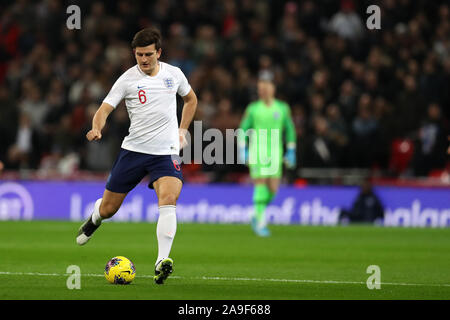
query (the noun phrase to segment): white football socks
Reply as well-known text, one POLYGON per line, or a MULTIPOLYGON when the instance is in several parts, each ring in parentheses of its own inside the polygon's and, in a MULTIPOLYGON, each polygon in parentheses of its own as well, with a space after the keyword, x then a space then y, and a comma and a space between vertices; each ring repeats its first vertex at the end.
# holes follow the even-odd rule
POLYGON ((103 219, 100 215, 99 209, 100 207, 101 201, 102 203, 102 198, 101 198, 97 200, 96 201, 94 205, 94 210, 92 216, 92 221, 94 224, 95 225, 100 225, 103 219))
POLYGON ((173 241, 176 231, 177 226, 176 215, 176 205, 164 205, 159 207, 159 216, 156 229, 158 244, 158 257, 156 261, 155 265, 161 260, 168 257, 170 252, 173 241))

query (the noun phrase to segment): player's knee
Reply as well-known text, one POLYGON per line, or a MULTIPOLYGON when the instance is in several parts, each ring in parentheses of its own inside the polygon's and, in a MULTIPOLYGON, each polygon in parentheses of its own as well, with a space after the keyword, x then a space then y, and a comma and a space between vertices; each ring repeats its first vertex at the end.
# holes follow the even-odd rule
POLYGON ((278 193, 278 189, 280 188, 276 187, 269 187, 269 192, 273 195, 277 194, 278 193))
POLYGON ((159 205, 176 205, 177 198, 176 194, 172 193, 165 193, 167 194, 162 194, 159 199, 159 205))

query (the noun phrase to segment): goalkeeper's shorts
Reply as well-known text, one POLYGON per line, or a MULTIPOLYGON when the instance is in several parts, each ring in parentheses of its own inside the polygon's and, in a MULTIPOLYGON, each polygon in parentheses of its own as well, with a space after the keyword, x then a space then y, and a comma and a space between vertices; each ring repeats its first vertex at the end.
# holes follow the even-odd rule
POLYGON ((249 162, 249 165, 250 177, 254 179, 259 178, 271 177, 274 178, 281 178, 282 176, 282 159, 281 157, 277 158, 278 159, 268 161, 268 163, 262 162, 255 163, 249 162))

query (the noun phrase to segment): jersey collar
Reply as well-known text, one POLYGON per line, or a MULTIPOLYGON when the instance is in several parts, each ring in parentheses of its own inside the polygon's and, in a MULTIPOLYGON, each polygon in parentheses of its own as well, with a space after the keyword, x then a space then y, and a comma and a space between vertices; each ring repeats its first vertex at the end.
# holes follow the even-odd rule
POLYGON ((146 74, 146 73, 142 71, 138 64, 136 64, 137 67, 139 71, 142 75, 147 76, 151 78, 155 78, 158 77, 161 72, 162 66, 161 62, 159 61, 158 60, 159 68, 158 73, 154 76, 150 76, 146 74))

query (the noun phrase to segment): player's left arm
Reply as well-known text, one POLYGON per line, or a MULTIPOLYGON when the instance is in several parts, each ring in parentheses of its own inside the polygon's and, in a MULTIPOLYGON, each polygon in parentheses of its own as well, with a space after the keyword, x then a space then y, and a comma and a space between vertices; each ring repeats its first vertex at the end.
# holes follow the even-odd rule
POLYGON ((187 144, 185 136, 188 129, 194 117, 197 107, 197 97, 194 91, 191 89, 188 94, 182 97, 184 102, 180 124, 179 130, 180 144, 180 148, 182 148, 187 144))
POLYGON ((296 147, 297 143, 295 126, 293 122, 289 105, 285 104, 285 115, 284 119, 285 121, 284 125, 285 129, 286 145, 286 151, 284 157, 287 168, 294 169, 296 166, 296 147))

